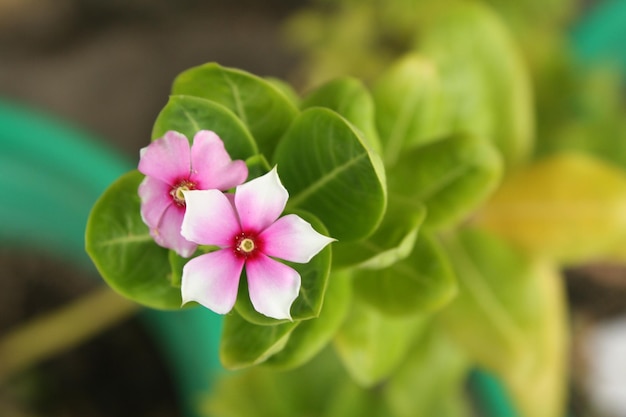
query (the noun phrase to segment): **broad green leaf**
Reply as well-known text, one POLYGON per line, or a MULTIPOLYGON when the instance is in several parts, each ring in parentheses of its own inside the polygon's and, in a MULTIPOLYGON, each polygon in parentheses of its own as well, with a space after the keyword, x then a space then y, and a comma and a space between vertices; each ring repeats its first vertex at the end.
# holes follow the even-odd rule
POLYGON ((610 255, 613 250, 621 248, 626 236, 626 176, 623 171, 583 154, 566 153, 546 158, 507 178, 481 211, 476 220, 477 224, 514 242, 529 253, 567 263, 581 263, 610 255))
POLYGON ((331 237, 344 241, 356 240, 366 237, 374 231, 383 217, 386 205, 386 186, 384 169, 380 158, 366 147, 360 135, 350 123, 333 111, 320 108, 311 108, 303 112, 294 122, 281 141, 276 151, 275 159, 281 179, 291 196, 287 208, 297 208, 311 212, 321 220, 328 229, 331 237))
POLYGON ((415 53, 412 53, 402 58, 392 66, 377 80, 373 89, 373 95, 376 106, 376 123, 382 139, 384 160, 391 165, 395 163, 405 149, 431 142, 449 135, 455 126, 450 123, 444 110, 445 102, 437 67, 434 62, 415 53))
POLYGON ((494 371, 507 385, 522 415, 542 417, 557 417, 563 415, 566 380, 567 336, 563 284, 555 266, 543 262, 530 260, 502 240, 486 233, 475 231, 464 231, 457 236, 448 236, 445 243, 458 280, 459 290, 458 296, 440 313, 445 329, 463 346, 469 357, 482 367, 494 371))
POLYGON ((250 181, 261 176, 266 174, 272 169, 265 157, 261 154, 258 154, 249 158, 245 161, 248 168, 248 177, 246 181, 250 181))
MULTIPOLYGON (((301 285, 299 294, 291 308, 291 316, 294 321, 305 320, 316 317, 320 314, 327 285, 331 262, 331 245, 328 245, 309 262, 305 264, 301 264, 284 261, 284 263, 295 269, 301 276, 301 285)), ((235 307, 240 315, 250 322, 261 325, 274 325, 282 321, 267 317, 257 312, 254 308, 248 294, 247 280, 244 274, 241 280, 237 301, 235 307)), ((303 211, 295 211, 294 213, 310 223, 316 231, 328 237, 328 232, 324 226, 315 216, 303 211)))
POLYGON ((190 141, 199 130, 210 130, 216 132, 223 142, 232 159, 245 159, 256 154, 258 150, 253 138, 246 127, 232 112, 222 105, 201 98, 179 95, 170 97, 169 101, 159 114, 153 127, 152 138, 155 139, 163 136, 167 131, 172 130, 185 134, 190 141))
POLYGON ((380 153, 381 147, 375 124, 374 115, 374 103, 370 94, 362 82, 357 79, 349 77, 345 77, 336 79, 325 84, 309 93, 304 99, 302 103, 302 109, 318 106, 328 108, 336 112, 345 118, 361 131, 366 144, 374 151, 380 153))
POLYGON ((278 90, 282 92, 285 97, 290 101, 294 108, 299 108, 301 99, 299 95, 289 83, 281 79, 273 77, 265 77, 264 79, 278 90))
POLYGON ((316 318, 300 322, 298 326, 292 333, 286 346, 279 352, 268 359, 265 363, 275 368, 283 370, 300 366, 308 361, 327 345, 343 321, 348 310, 351 284, 350 276, 345 272, 331 274, 320 315, 316 318))
POLYGON ((470 363, 461 348, 442 332, 440 327, 431 325, 425 333, 419 337, 399 370, 390 379, 384 390, 384 396, 388 403, 394 417, 439 416, 468 417, 471 415, 465 390, 466 378, 470 363))
POLYGON ((529 158, 534 138, 534 113, 530 78, 519 51, 505 25, 485 4, 477 2, 456 2, 432 16, 417 39, 419 52, 435 62, 444 91, 444 95, 449 119, 447 123, 455 127, 455 132, 468 132, 490 140, 502 154, 507 167, 519 165, 529 158))
POLYGON ((182 271, 185 264, 187 263, 188 259, 184 258, 179 255, 174 251, 170 250, 168 253, 168 258, 171 270, 170 275, 170 282, 172 286, 179 288, 181 287, 182 277, 182 271))
MULTIPOLYGON (((289 417, 295 415, 292 402, 286 403, 284 398, 289 391, 276 389, 277 379, 285 376, 260 367, 254 367, 247 370, 229 373, 220 376, 213 381, 210 388, 201 393, 200 403, 197 411, 200 416, 238 417, 259 416, 289 417)), ((294 400, 292 395, 289 400, 294 400)), ((291 387, 286 385, 287 390, 291 387)))
POLYGON ((529 283, 532 273, 530 264, 525 258, 510 248, 503 242, 478 231, 464 231, 458 236, 448 236, 444 243, 457 277, 458 295, 442 312, 448 326, 457 337, 461 338, 467 349, 471 351, 479 362, 502 367, 512 359, 518 359, 524 356, 529 349, 530 340, 525 340, 523 325, 529 319, 537 319, 532 300, 537 295, 529 283), (480 322, 480 326, 472 325, 480 322))
POLYGON ((338 268, 353 266, 370 269, 380 269, 385 268, 407 257, 412 251, 421 225, 426 215, 425 205, 419 203, 412 205, 390 201, 381 224, 374 234, 363 240, 355 242, 336 242, 333 246, 333 267, 338 268))
POLYGON ((267 158, 271 158, 274 149, 278 141, 297 114, 297 109, 288 97, 271 83, 261 78, 241 70, 222 67, 214 63, 209 63, 186 70, 177 77, 172 88, 172 93, 176 95, 189 95, 204 98, 220 104, 230 109, 251 132, 260 150, 267 158))
POLYGON ((359 387, 349 378, 331 350, 326 349, 309 363, 296 369, 277 373, 274 369, 261 366, 222 376, 213 384, 202 404, 202 412, 209 416, 232 417, 285 417, 304 416, 327 417, 378 417, 390 415, 383 400, 380 390, 366 390, 359 387))
POLYGON ((445 255, 437 242, 427 234, 422 233, 418 238, 413 250, 407 258, 381 270, 356 270, 354 281, 355 295, 387 315, 403 315, 436 311, 444 306, 456 295, 457 289, 453 272, 445 255))
POLYGON ((206 397, 202 403, 202 415, 228 417, 249 417, 253 416, 268 417, 320 416, 330 399, 336 395, 337 387, 346 377, 340 366, 332 362, 332 357, 326 353, 311 363, 292 371, 280 372, 261 366, 226 374, 219 378, 206 393, 206 397))
POLYGON ((380 391, 376 390, 375 387, 366 389, 356 384, 354 380, 342 379, 337 382, 336 393, 328 403, 323 417, 373 417, 390 416, 389 409, 380 391))
POLYGON ((224 367, 228 369, 239 369, 259 364, 284 348, 292 332, 301 322, 288 322, 271 326, 264 326, 251 323, 240 316, 234 309, 224 319, 224 325, 220 345, 220 358, 224 367))
POLYGON ((468 135, 457 135, 415 149, 404 153, 398 162, 388 173, 390 199, 425 204, 427 209, 426 226, 431 229, 449 228, 459 223, 475 210, 489 195, 495 188, 500 180, 502 168, 501 158, 492 145, 468 135))
POLYGON ((564 282, 557 265, 543 263, 535 266, 532 286, 533 285, 537 294, 535 304, 539 318, 537 323, 528 330, 527 338, 532 344, 531 351, 536 353, 527 363, 527 367, 506 367, 500 370, 502 377, 511 390, 521 415, 544 417, 559 417, 565 414, 568 389, 568 355, 569 349, 568 318, 564 282))
POLYGON ((137 190, 144 177, 137 171, 131 171, 121 177, 106 190, 93 207, 88 220, 85 237, 86 250, 103 278, 113 289, 130 299, 146 306, 161 309, 179 309, 182 303, 180 289, 171 285, 171 271, 168 256, 168 250, 157 245, 150 236, 148 227, 143 223, 140 214, 140 201, 137 190))
POLYGON ((416 335, 424 329, 426 319, 419 316, 387 316, 362 301, 355 299, 344 323, 337 333, 334 340, 334 346, 347 371, 358 384, 364 387, 371 387, 386 379, 396 371, 405 358, 416 335))

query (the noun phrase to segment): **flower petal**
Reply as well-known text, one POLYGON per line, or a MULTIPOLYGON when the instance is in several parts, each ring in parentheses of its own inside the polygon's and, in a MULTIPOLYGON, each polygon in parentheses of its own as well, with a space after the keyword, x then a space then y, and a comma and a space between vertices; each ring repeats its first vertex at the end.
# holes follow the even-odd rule
POLYGON ((193 254, 197 248, 197 244, 189 241, 181 235, 181 227, 184 217, 185 209, 182 207, 172 204, 165 212, 161 219, 160 223, 157 228, 151 231, 151 233, 157 243, 162 246, 176 251, 181 256, 187 258, 193 254))
POLYGON ((163 137, 151 142, 148 146, 141 149, 138 170, 145 175, 156 178, 173 186, 177 180, 188 178, 190 173, 190 148, 188 139, 182 134, 174 131, 168 131, 163 137))
POLYGON ((195 183, 197 189, 212 189, 227 190, 243 183, 246 179, 248 175, 248 170, 245 162, 240 160, 232 161, 230 156, 227 152, 221 139, 213 131, 202 130, 195 135, 191 151, 191 181, 195 183))
POLYGON ((181 233, 186 239, 202 245, 216 245, 222 247, 232 246, 234 238, 241 230, 237 216, 229 199, 220 190, 194 190, 183 192, 186 204, 186 210, 182 225, 181 233))
POLYGON ((235 205, 241 222, 242 230, 249 231, 260 232, 274 222, 284 210, 289 195, 279 178, 275 167, 268 173, 237 187, 235 195, 235 205))
POLYGON ((297 297, 299 293, 301 278, 297 271, 286 265, 272 259, 262 254, 260 254, 253 259, 249 259, 246 263, 246 269, 250 299, 255 309, 260 313, 266 316, 278 319, 291 319, 290 310, 292 303, 297 297))
POLYGON ((327 245, 335 240, 321 234, 314 230, 310 224, 295 214, 290 214, 279 219, 263 231, 259 236, 263 242, 263 252, 267 255, 280 258, 289 261, 301 263, 307 263, 327 245))
POLYGON ((170 195, 171 185, 153 177, 146 177, 139 186, 138 191, 141 201, 141 215, 144 222, 150 228, 157 228, 166 209, 174 203, 170 195))
POLYGON ((237 258, 230 249, 224 249, 205 254, 190 260, 183 268, 181 291, 183 304, 194 300, 207 308, 219 314, 227 314, 233 307, 236 300, 239 282, 244 263, 243 258, 237 258))

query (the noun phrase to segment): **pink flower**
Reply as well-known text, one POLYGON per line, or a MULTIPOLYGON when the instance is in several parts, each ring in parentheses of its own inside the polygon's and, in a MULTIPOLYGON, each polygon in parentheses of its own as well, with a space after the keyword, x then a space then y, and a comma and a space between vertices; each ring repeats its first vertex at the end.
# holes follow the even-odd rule
POLYGON ((184 135, 174 131, 169 131, 161 138, 154 141, 140 151, 140 161, 137 169, 146 176, 138 190, 141 201, 141 215, 144 222, 149 227, 151 235, 159 245, 173 250, 183 257, 190 257, 197 248, 196 244, 188 241, 181 235, 180 230, 186 208, 184 190, 205 190, 210 189, 227 190, 244 182, 249 174, 244 161, 232 161, 226 150, 222 141, 214 132, 202 130, 196 133, 191 148, 188 140, 184 135))
POLYGON ((273 259, 274 257, 293 262, 306 263, 333 240, 316 232, 308 222, 293 214, 279 218, 285 207, 289 192, 282 186, 275 168, 267 174, 237 187, 234 197, 214 190, 202 191, 183 191, 188 206, 182 225, 182 233, 185 238, 198 244, 218 246, 219 250, 202 255, 190 260, 183 269, 182 284, 183 303, 195 301, 219 314, 230 312, 235 303, 241 274, 245 265, 250 298, 255 309, 266 316, 278 319, 291 318, 290 309, 299 292, 301 277, 294 269, 273 259))

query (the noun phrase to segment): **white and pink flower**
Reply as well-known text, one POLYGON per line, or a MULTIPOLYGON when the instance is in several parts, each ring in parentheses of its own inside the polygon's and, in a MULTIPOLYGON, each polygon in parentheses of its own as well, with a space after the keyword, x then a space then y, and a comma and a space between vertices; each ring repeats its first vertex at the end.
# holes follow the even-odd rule
POLYGON ((250 298, 255 309, 266 316, 278 319, 291 319, 290 308, 299 293, 301 278, 297 271, 273 258, 277 258, 298 263, 307 263, 328 244, 334 240, 315 231, 310 224, 298 216, 291 214, 279 218, 285 207, 289 195, 274 169, 267 174, 237 187, 234 195, 214 190, 193 191, 189 189, 181 190, 187 205, 181 231, 183 237, 195 244, 217 246, 221 249, 191 259, 184 267, 181 286, 183 303, 195 301, 219 314, 225 314, 232 309, 236 301, 240 277, 245 266, 250 298))
POLYGON ((225 149, 222 141, 214 132, 203 130, 194 135, 192 147, 184 134, 169 130, 163 137, 156 140, 140 151, 140 161, 137 169, 146 176, 138 190, 141 201, 141 217, 149 228, 152 236, 159 245, 173 250, 183 257, 190 257, 197 248, 196 243, 189 241, 182 236, 180 231, 187 205, 184 191, 190 190, 206 190, 213 189, 225 191, 243 183, 249 174, 244 161, 233 161, 225 149))

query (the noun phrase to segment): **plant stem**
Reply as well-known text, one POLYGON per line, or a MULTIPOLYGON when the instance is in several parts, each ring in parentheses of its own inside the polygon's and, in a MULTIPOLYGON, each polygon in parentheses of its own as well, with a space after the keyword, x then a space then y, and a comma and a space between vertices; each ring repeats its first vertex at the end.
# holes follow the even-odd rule
POLYGON ((38 317, 3 336, 0 340, 0 384, 12 375, 42 360, 47 359, 72 348, 128 317, 138 310, 139 306, 132 302, 123 298, 107 287, 103 286, 73 302, 58 309, 38 317))

